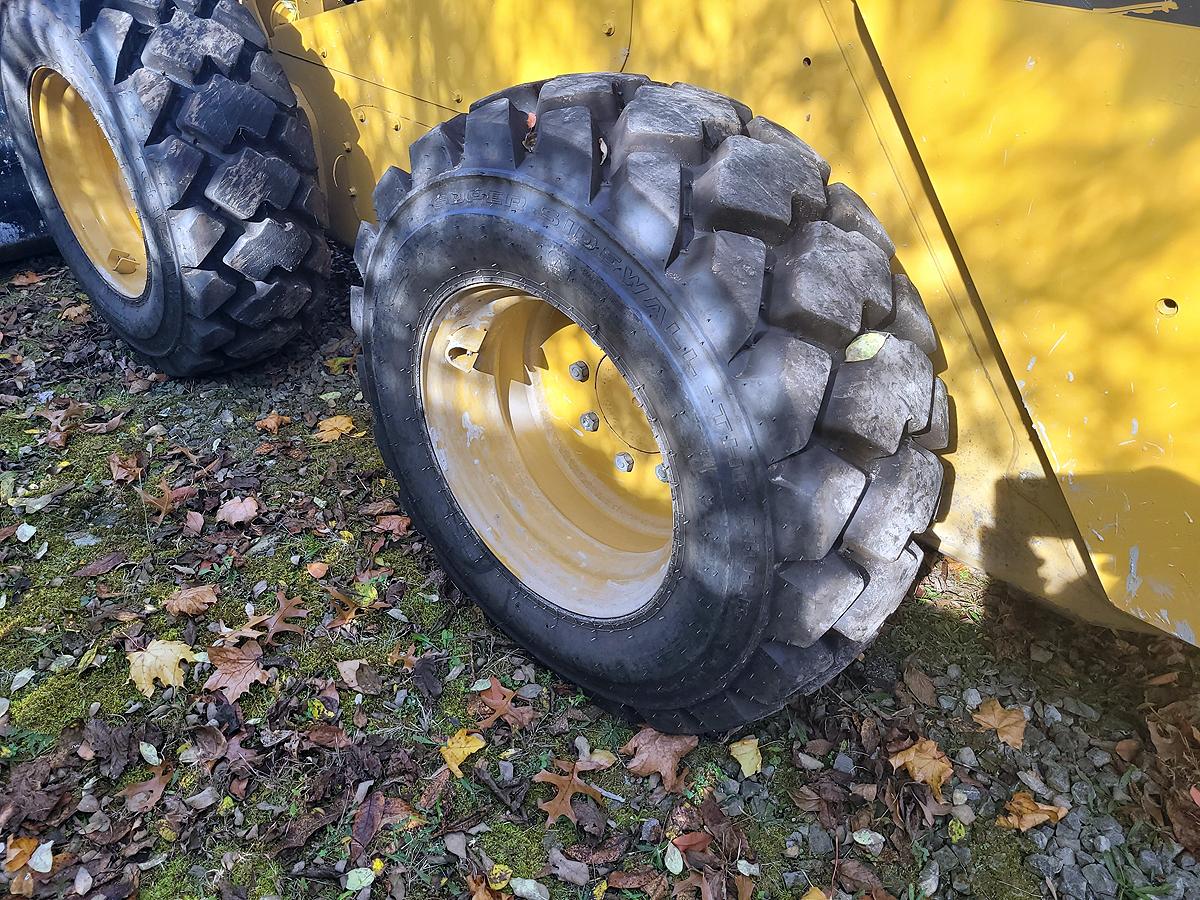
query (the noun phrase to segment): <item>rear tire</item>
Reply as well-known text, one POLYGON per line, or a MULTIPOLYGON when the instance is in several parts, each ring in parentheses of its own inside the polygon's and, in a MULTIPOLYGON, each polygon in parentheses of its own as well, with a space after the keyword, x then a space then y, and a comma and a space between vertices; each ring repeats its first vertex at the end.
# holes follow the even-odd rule
MULTIPOLYGON (((319 316, 331 255, 324 235, 326 208, 316 181, 316 160, 310 128, 282 69, 270 54, 265 36, 250 12, 232 0, 201 0, 195 3, 170 0, 8 0, 0 13, 0 58, 4 97, 22 165, 55 242, 96 306, 116 332, 158 370, 180 376, 234 369, 271 355, 319 316), (144 241, 145 277, 134 290, 122 291, 91 247, 96 240, 75 232, 67 211, 73 199, 56 195, 53 172, 64 160, 43 158, 32 92, 46 70, 62 77, 87 106, 107 139, 133 200, 144 241)), ((69 165, 87 167, 92 160, 71 159, 69 165)))
POLYGON ((570 75, 501 92, 431 131, 412 146, 412 176, 392 168, 375 191, 379 227, 363 224, 355 254, 365 282, 352 296, 353 321, 365 347, 361 371, 381 450, 399 480, 408 510, 438 551, 447 570, 502 628, 549 665, 629 715, 669 732, 712 732, 752 722, 830 680, 869 644, 912 584, 923 554, 912 538, 929 527, 938 502, 949 426, 946 393, 926 354, 935 349, 931 324, 910 281, 890 268, 893 245, 861 199, 842 184, 827 186, 829 165, 797 137, 728 98, 688 85, 663 86, 634 75, 570 75), (615 619, 588 619, 533 591, 508 571, 462 513, 427 428, 420 383, 422 340, 452 286, 471 279, 522 285, 567 314, 613 358, 646 407, 670 475, 676 522, 671 567, 655 597, 636 613, 615 619))

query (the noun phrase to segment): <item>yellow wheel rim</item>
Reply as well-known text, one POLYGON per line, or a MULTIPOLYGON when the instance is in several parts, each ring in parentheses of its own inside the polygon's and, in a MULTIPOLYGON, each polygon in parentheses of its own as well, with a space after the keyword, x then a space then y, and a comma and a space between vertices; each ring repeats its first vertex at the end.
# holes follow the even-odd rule
POLYGON ((131 299, 142 296, 147 283, 147 253, 141 222, 129 187, 107 138, 86 101, 62 75, 50 68, 39 68, 31 81, 30 108, 41 157, 57 200, 74 235, 94 267, 117 292, 131 299))
POLYGON ((444 477, 464 514, 493 554, 532 591, 563 609, 599 619, 633 614, 654 596, 670 564, 673 525, 672 500, 660 449, 645 412, 618 368, 576 323, 546 301, 513 288, 489 285, 464 288, 442 304, 422 347, 421 390, 428 431, 444 477))

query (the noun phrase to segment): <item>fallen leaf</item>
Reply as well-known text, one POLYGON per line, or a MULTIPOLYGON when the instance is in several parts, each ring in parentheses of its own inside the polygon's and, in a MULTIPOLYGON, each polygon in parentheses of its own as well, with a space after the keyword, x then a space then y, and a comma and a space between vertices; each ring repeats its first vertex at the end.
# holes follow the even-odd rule
POLYGON ((487 689, 480 693, 480 699, 494 712, 477 724, 476 728, 482 730, 490 727, 502 718, 514 730, 529 726, 536 718, 536 711, 530 706, 518 706, 513 704, 518 691, 505 689, 498 680, 493 676, 487 689))
POLYGON ((155 639, 151 641, 144 650, 128 651, 126 655, 130 664, 130 679, 141 692, 148 697, 152 696, 156 678, 165 687, 179 687, 183 685, 184 674, 181 668, 182 661, 195 661, 195 655, 190 646, 180 641, 155 639))
POLYGON ((533 781, 539 783, 548 783, 555 787, 557 792, 551 800, 538 802, 538 807, 548 814, 546 826, 548 830, 558 818, 565 817, 573 822, 577 822, 577 817, 571 802, 573 796, 578 793, 585 794, 603 805, 603 795, 596 788, 580 779, 579 775, 589 770, 585 764, 578 762, 572 763, 557 759, 553 759, 551 764, 565 774, 557 774, 545 769, 533 775, 533 781))
POLYGON ((1007 802, 1005 809, 1008 814, 997 818, 996 823, 1002 827, 1019 830, 1023 832, 1047 822, 1056 823, 1069 812, 1068 808, 1036 802, 1028 791, 1019 791, 1007 802))
POLYGON ((303 599, 299 596, 290 598, 282 591, 277 591, 276 598, 279 607, 273 613, 256 615, 252 617, 239 629, 222 633, 220 638, 227 643, 233 643, 244 638, 256 640, 262 638, 265 645, 273 645, 277 636, 283 633, 304 634, 304 628, 301 624, 287 620, 307 618, 309 611, 303 607, 303 599))
POLYGON ((938 802, 943 802, 941 787, 953 771, 950 761, 933 740, 923 739, 912 746, 891 756, 889 760, 894 770, 898 770, 901 766, 905 767, 910 778, 920 783, 928 784, 938 802))
POLYGON ((683 757, 698 746, 698 737, 689 735, 664 735, 646 725, 626 745, 620 748, 621 754, 634 756, 625 766, 637 775, 647 776, 657 772, 662 778, 664 789, 669 793, 681 793, 683 776, 676 771, 683 757))
POLYGON ((355 660, 339 661, 336 665, 342 679, 348 688, 367 694, 378 694, 383 686, 382 680, 372 667, 364 660, 355 660))
POLYGON ((73 577, 94 577, 107 574, 128 560, 127 554, 123 551, 116 551, 79 569, 73 573, 73 577))
POLYGON ((146 471, 139 454, 124 456, 115 452, 108 456, 110 472, 114 481, 120 483, 126 483, 138 481, 146 471))
POLYGON ((353 419, 347 415, 338 415, 321 420, 317 425, 316 440, 326 443, 338 441, 341 436, 352 433, 354 429, 353 419))
POLYGON ((292 418, 280 415, 277 411, 273 411, 262 419, 255 422, 255 426, 258 430, 269 433, 273 435, 278 434, 279 429, 292 423, 292 418))
POLYGON ((33 853, 39 845, 38 839, 31 837, 13 837, 8 840, 6 847, 6 855, 4 863, 5 872, 11 874, 25 867, 33 853))
POLYGON ((243 524, 252 520, 258 515, 259 507, 258 501, 251 497, 233 497, 221 504, 216 517, 218 522, 222 522, 232 525, 243 524))
POLYGON ((400 538, 405 536, 409 533, 411 526, 411 517, 400 515, 384 515, 377 518, 376 522, 372 527, 373 531, 390 535, 393 538, 400 538))
POLYGON ((60 319, 78 324, 85 324, 93 321, 89 304, 84 303, 70 306, 62 310, 60 314, 60 319))
POLYGON ((572 860, 564 856, 560 849, 556 847, 549 851, 547 859, 549 872, 557 878, 565 882, 579 886, 586 885, 590 878, 590 871, 587 864, 572 860))
POLYGON ((116 795, 124 798, 127 811, 136 814, 148 812, 158 803, 165 789, 170 782, 172 774, 172 770, 165 762, 151 769, 152 776, 145 781, 131 784, 119 791, 116 795))
POLYGON ((345 887, 348 892, 357 892, 373 884, 375 878, 375 874, 372 868, 367 867, 353 869, 346 873, 345 887))
POLYGON ((204 685, 205 690, 213 691, 220 690, 231 703, 236 702, 255 683, 267 683, 268 676, 261 666, 262 648, 255 640, 240 646, 214 646, 209 648, 208 656, 215 669, 204 685))
POLYGON ((1176 671, 1162 674, 1148 679, 1145 683, 1149 686, 1163 686, 1173 684, 1178 681, 1180 672, 1176 671))
POLYGON ((730 754, 739 764, 744 777, 750 777, 761 771, 762 765, 762 758, 757 737, 751 736, 733 743, 729 747, 730 754))
POLYGON ((10 286, 23 287, 35 285, 53 276, 54 272, 43 274, 36 273, 32 271, 26 271, 13 276, 8 283, 10 286))
POLYGON ((921 703, 928 707, 936 707, 938 702, 936 688, 929 676, 913 664, 905 665, 903 673, 903 680, 910 693, 921 703))
POLYGON ((1117 742, 1114 749, 1118 756, 1127 763, 1133 763, 1141 749, 1141 741, 1135 738, 1127 738, 1117 742))
POLYGON ((164 604, 165 608, 173 615, 198 615, 203 613, 218 600, 218 588, 212 585, 203 585, 198 587, 181 588, 168 597, 164 604))
POLYGON ((1020 708, 1005 708, 994 698, 988 698, 972 716, 975 721, 986 728, 994 729, 1001 741, 1015 749, 1022 749, 1026 724, 1026 718, 1020 708))
POLYGON ((828 895, 820 888, 814 886, 809 888, 799 900, 829 900, 828 895))
POLYGON ((188 511, 185 518, 184 531, 190 535, 197 536, 203 531, 204 523, 204 517, 200 512, 194 511, 188 511))
POLYGON ((191 486, 172 489, 166 478, 162 477, 157 485, 160 495, 156 497, 140 488, 134 488, 137 494, 143 503, 159 512, 156 523, 161 525, 167 515, 171 513, 179 502, 190 498, 198 492, 196 488, 191 486))
POLYGON ((486 746, 486 741, 477 734, 472 734, 465 729, 461 729, 450 737, 446 745, 440 747, 440 752, 448 767, 455 777, 459 778, 463 777, 460 766, 468 757, 486 746))
POLYGON ((325 577, 329 570, 328 564, 321 562, 313 562, 308 564, 306 568, 309 575, 316 579, 320 579, 325 577))

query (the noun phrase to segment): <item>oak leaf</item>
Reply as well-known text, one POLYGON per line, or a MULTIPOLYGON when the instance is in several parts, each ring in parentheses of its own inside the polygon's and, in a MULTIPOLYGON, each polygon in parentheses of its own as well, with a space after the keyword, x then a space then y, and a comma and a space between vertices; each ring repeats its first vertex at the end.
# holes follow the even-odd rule
POLYGON ((145 813, 152 809, 158 802, 171 780, 173 770, 164 762, 151 769, 152 775, 147 781, 130 784, 116 794, 124 798, 127 811, 136 814, 145 813))
POLYGON ((465 728, 460 730, 450 737, 446 744, 440 748, 440 752, 450 771, 458 778, 463 778, 460 766, 468 757, 485 747, 486 743, 480 735, 471 733, 465 728))
POLYGON ((573 822, 577 822, 577 817, 570 800, 577 792, 587 795, 603 806, 603 796, 599 790, 578 778, 581 773, 589 770, 587 763, 581 762, 570 763, 559 759, 553 759, 551 764, 565 774, 557 774, 547 770, 540 771, 533 776, 533 782, 552 784, 558 791, 553 798, 547 801, 541 801, 537 806, 548 814, 546 826, 548 830, 559 818, 564 816, 573 822))
POLYGON ((280 415, 277 411, 273 411, 262 419, 255 422, 255 427, 259 430, 275 435, 281 427, 291 424, 292 418, 280 415))
POLYGON ((166 478, 162 477, 157 485, 160 495, 156 497, 139 488, 135 488, 137 494, 144 504, 158 511, 157 524, 161 525, 167 515, 171 513, 180 502, 193 496, 198 492, 196 488, 191 486, 172 489, 166 478))
POLYGON ((1001 741, 1015 749, 1022 749, 1026 724, 1026 718, 1020 708, 1005 709, 995 698, 988 698, 973 715, 975 721, 986 728, 994 729, 1001 741))
POLYGON ((8 283, 11 286, 22 287, 33 286, 53 276, 57 273, 53 271, 46 273, 36 273, 32 271, 26 271, 13 276, 8 283))
POLYGON ((240 646, 214 646, 209 648, 208 656, 215 669, 204 685, 205 690, 213 691, 220 690, 231 703, 237 701, 255 683, 267 683, 268 677, 260 662, 263 652, 261 646, 254 640, 240 646))
POLYGON ((480 693, 480 698, 493 712, 474 727, 481 730, 489 728, 502 718, 514 731, 530 725, 536 717, 536 711, 530 706, 515 706, 513 702, 517 695, 517 691, 505 689, 493 675, 490 679, 490 686, 480 693))
POLYGON ((217 521, 232 525, 243 524, 252 520, 258 515, 259 507, 258 501, 251 497, 239 497, 235 496, 224 502, 217 512, 217 521))
POLYGON ((152 696, 156 678, 165 687, 178 687, 183 685, 184 674, 180 666, 183 661, 195 661, 195 655, 190 646, 184 642, 155 639, 143 650, 128 651, 126 655, 130 664, 130 679, 141 692, 148 697, 152 696))
POLYGON ((938 803, 943 802, 941 787, 953 771, 950 761, 933 740, 922 739, 910 747, 891 756, 889 760, 895 771, 905 766, 910 778, 917 782, 929 785, 938 803))
POLYGON ((1028 791, 1019 791, 1008 801, 1005 808, 1007 815, 998 817, 996 822, 999 826, 1024 832, 1043 823, 1057 823, 1069 812, 1067 808, 1054 805, 1042 804, 1034 800, 1033 796, 1028 791))
POLYGON ((380 516, 372 527, 373 531, 389 535, 393 538, 400 538, 407 535, 411 527, 411 520, 408 516, 388 514, 380 516))
POLYGON ((168 597, 164 604, 165 608, 173 615, 195 615, 202 614, 218 600, 218 588, 212 585, 203 585, 198 587, 181 588, 168 597))
POLYGON ((646 725, 625 745, 619 749, 622 754, 634 757, 625 766, 637 775, 647 776, 657 772, 662 778, 664 788, 669 794, 682 792, 683 775, 677 773, 677 768, 683 757, 698 746, 698 737, 689 735, 664 735, 646 725))
POLYGON ((354 429, 354 421, 349 415, 338 415, 323 419, 317 424, 316 440, 324 443, 337 442, 343 435, 350 434, 354 429))
POLYGON ((233 643, 244 638, 257 640, 261 637, 266 645, 274 645, 276 637, 283 633, 304 634, 304 626, 287 620, 292 619, 302 619, 308 617, 309 611, 302 606, 303 600, 300 596, 288 598, 283 591, 278 591, 276 597, 279 606, 274 613, 254 615, 239 629, 222 633, 220 638, 226 643, 233 643))
POLYGON ((108 462, 113 481, 120 483, 134 482, 140 479, 146 470, 140 454, 125 456, 115 452, 109 455, 108 462))

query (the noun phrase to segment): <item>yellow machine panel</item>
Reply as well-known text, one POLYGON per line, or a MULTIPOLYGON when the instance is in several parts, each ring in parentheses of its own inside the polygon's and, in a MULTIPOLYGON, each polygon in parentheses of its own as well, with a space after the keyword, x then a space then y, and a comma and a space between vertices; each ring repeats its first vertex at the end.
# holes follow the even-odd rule
POLYGON ((1197 406, 1178 394, 1198 367, 1183 356, 1195 324, 1200 188, 1199 86, 1186 60, 1200 50, 1200 29, 1014 0, 896 3, 880 0, 627 0, 620 2, 505 0, 366 0, 322 12, 319 0, 306 0, 282 17, 263 0, 259 16, 275 26, 273 44, 314 123, 337 236, 352 243, 360 219, 373 217, 369 193, 387 165, 407 166, 409 144, 429 128, 499 88, 569 72, 619 70, 697 84, 737 97, 807 140, 872 207, 896 241, 898 262, 918 286, 941 338, 940 373, 950 389, 957 439, 948 462, 948 490, 931 540, 943 551, 1094 622, 1130 626, 1134 616, 1195 642, 1189 621, 1200 621, 1200 563, 1190 554, 1200 494, 1186 470, 1197 461, 1197 406))

